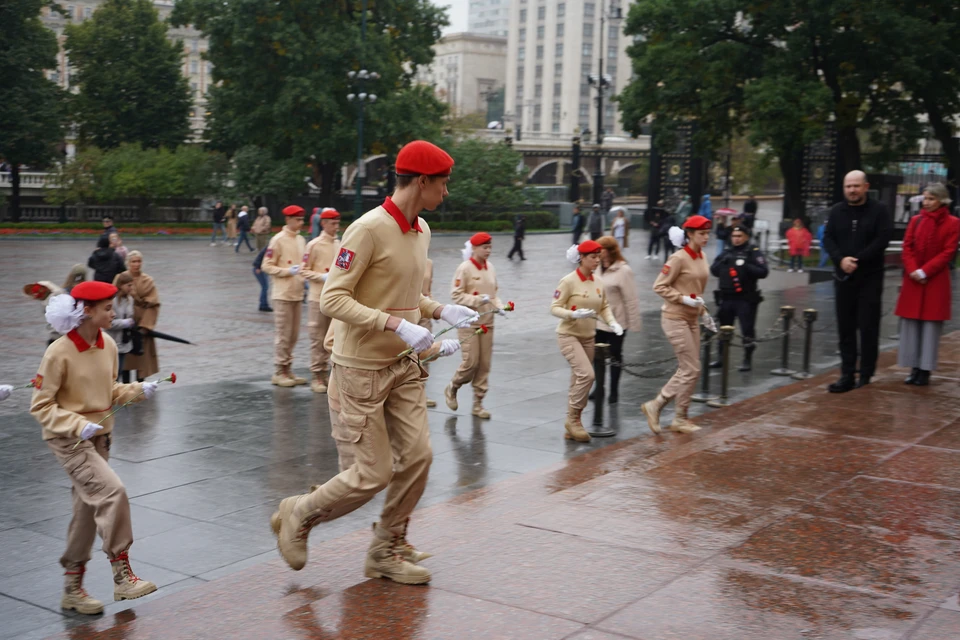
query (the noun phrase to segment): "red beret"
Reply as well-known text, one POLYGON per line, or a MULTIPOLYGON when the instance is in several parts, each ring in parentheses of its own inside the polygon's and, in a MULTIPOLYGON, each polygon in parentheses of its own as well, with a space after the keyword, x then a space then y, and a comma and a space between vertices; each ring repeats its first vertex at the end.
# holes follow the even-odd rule
POLYGON ((709 230, 712 226, 712 222, 704 216, 698 215, 694 215, 687 219, 683 225, 683 229, 700 230, 709 230))
POLYGON ((320 219, 340 219, 340 213, 335 209, 331 208, 326 208, 321 212, 320 219))
POLYGON ((446 152, 431 143, 421 140, 416 140, 406 145, 399 151, 396 161, 396 175, 411 175, 444 176, 449 175, 454 164, 453 158, 446 152))
POLYGON ((70 295, 76 300, 81 300, 91 302, 96 302, 113 298, 117 293, 118 289, 111 284, 97 281, 86 281, 77 285, 71 290, 70 295))
POLYGON ((283 215, 288 217, 299 216, 305 216, 305 211, 302 207, 295 205, 289 205, 282 210, 283 215))
POLYGON ((598 242, 591 240, 587 240, 579 244, 578 248, 579 254, 588 254, 597 253, 602 251, 602 246, 598 242))
POLYGON ((470 238, 470 242, 473 246, 477 246, 489 243, 492 241, 492 236, 485 232, 480 232, 475 234, 470 238))

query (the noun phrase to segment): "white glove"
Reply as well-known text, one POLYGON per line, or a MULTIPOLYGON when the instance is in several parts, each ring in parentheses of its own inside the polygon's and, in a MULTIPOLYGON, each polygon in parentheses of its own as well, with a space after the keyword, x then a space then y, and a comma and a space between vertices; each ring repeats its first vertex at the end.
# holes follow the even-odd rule
POLYGON ((681 303, 687 306, 694 308, 698 308, 704 306, 704 302, 702 298, 695 298, 691 296, 682 296, 681 303))
POLYGON ((481 303, 485 304, 490 302, 490 297, 488 294, 484 294, 482 295, 481 296, 481 303))
POLYGON ((288 269, 291 276, 296 276, 299 272, 302 266, 298 265, 293 265, 288 269))
POLYGON ((156 392, 158 387, 158 383, 154 382, 143 382, 142 387, 143 393, 146 399, 150 399, 154 396, 156 392))
POLYGON ((594 310, 590 309, 578 309, 571 312, 571 318, 576 319, 595 317, 596 314, 594 310))
POLYGON ((713 317, 705 314, 701 316, 702 323, 711 333, 717 333, 718 329, 715 321, 713 317))
POLYGON ((430 348, 434 342, 434 338, 430 330, 402 319, 395 332, 404 342, 418 353, 426 350, 430 348))
POLYGON ((0 385, 0 401, 6 400, 11 394, 14 389, 14 387, 10 385, 0 385))
POLYGON ((104 426, 93 423, 88 423, 81 429, 80 440, 88 440, 95 435, 97 431, 101 430, 104 426))
POLYGON ((454 326, 461 327, 469 324, 479 319, 479 314, 474 310, 464 306, 447 304, 443 307, 440 318, 449 324, 454 326))
POLYGON ((327 279, 329 274, 327 273, 321 273, 323 274, 319 274, 320 280, 324 282, 326 282, 327 279))
POLYGON ((501 307, 497 307, 495 311, 496 314, 501 316, 505 316, 507 315, 506 311, 502 308, 501 307))
POLYGON ((919 276, 922 279, 927 279, 927 276, 925 272, 921 269, 917 269, 914 273, 914 274, 919 276))
POLYGON ((618 336, 622 336, 624 332, 622 326, 618 324, 620 323, 614 322, 610 325, 614 333, 618 336))
POLYGON ((442 342, 439 354, 442 357, 452 355, 461 349, 461 343, 455 339, 444 339, 442 342))

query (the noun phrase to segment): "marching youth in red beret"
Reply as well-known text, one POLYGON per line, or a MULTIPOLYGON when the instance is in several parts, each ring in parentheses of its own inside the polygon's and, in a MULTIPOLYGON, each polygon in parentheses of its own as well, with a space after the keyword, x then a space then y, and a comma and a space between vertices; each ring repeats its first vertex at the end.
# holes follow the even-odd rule
POLYGON ((272 278, 273 288, 272 296, 275 328, 275 371, 271 380, 272 384, 281 387, 290 387, 307 384, 307 380, 294 374, 292 369, 293 353, 299 336, 304 290, 304 278, 301 272, 305 251, 305 241, 300 232, 304 224, 305 210, 298 205, 290 205, 282 209, 286 225, 271 239, 263 258, 261 269, 272 278))
POLYGON ((320 233, 306 245, 302 261, 301 275, 307 280, 309 288, 308 297, 308 326, 310 342, 310 368, 312 376, 311 388, 314 393, 326 393, 329 382, 328 366, 329 354, 324 347, 324 343, 331 319, 320 311, 320 301, 321 293, 339 250, 339 240, 337 235, 340 224, 340 214, 336 209, 326 208, 319 213, 320 233))

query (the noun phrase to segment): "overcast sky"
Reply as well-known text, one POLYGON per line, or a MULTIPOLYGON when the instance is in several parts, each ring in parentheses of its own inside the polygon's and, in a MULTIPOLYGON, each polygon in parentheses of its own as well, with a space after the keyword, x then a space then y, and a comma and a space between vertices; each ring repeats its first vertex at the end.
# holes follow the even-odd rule
POLYGON ((450 26, 444 29, 444 33, 466 32, 468 19, 468 4, 469 0, 431 0, 436 4, 440 6, 445 6, 449 8, 448 14, 451 22, 450 26))

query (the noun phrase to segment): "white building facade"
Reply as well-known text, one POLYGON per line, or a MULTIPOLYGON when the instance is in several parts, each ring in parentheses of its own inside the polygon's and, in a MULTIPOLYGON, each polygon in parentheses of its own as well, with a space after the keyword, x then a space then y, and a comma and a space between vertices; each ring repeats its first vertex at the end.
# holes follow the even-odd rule
POLYGON ((507 37, 510 21, 510 4, 519 0, 469 0, 468 31, 473 34, 507 37))
POLYGON ((610 86, 604 96, 603 130, 605 136, 624 135, 621 119, 612 98, 626 86, 633 74, 626 50, 633 39, 623 36, 624 19, 614 19, 618 12, 625 18, 631 0, 582 1, 572 0, 513 0, 507 47, 506 100, 507 126, 515 130, 520 127, 524 133, 570 136, 588 129, 595 133, 597 121, 597 90, 589 84, 588 77, 598 75, 599 61, 603 56, 603 74, 609 77, 610 86), (603 28, 601 51, 601 23, 603 28))
POLYGON ((455 33, 446 35, 434 47, 435 57, 432 64, 418 68, 417 80, 420 84, 434 85, 436 97, 450 105, 452 115, 462 115, 487 112, 487 102, 497 89, 502 88, 506 79, 507 39, 503 37, 479 35, 471 33, 455 33))

